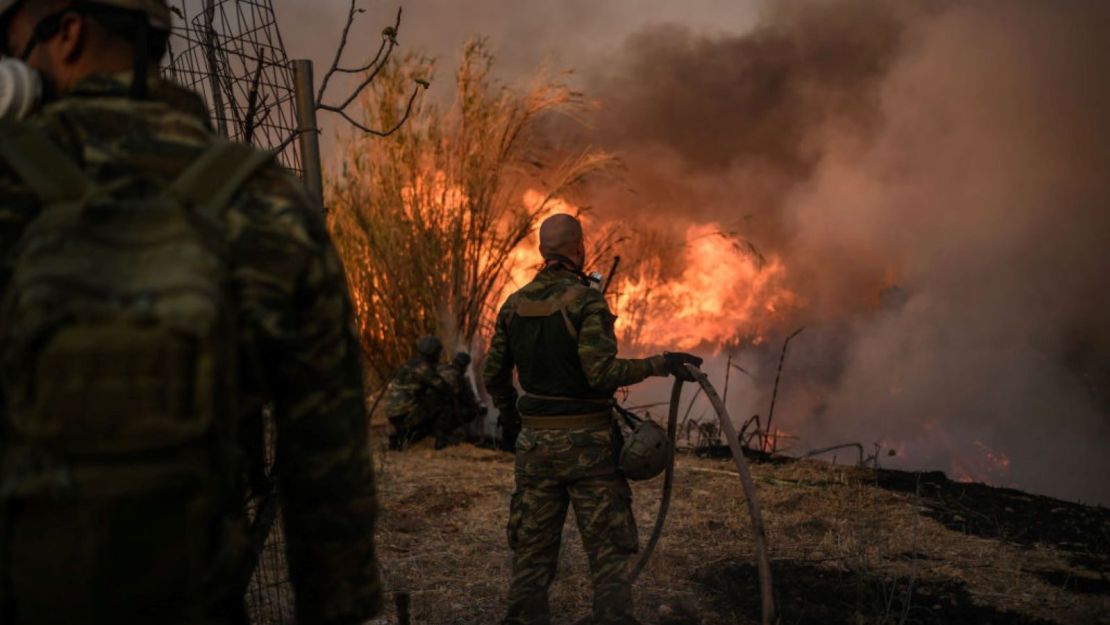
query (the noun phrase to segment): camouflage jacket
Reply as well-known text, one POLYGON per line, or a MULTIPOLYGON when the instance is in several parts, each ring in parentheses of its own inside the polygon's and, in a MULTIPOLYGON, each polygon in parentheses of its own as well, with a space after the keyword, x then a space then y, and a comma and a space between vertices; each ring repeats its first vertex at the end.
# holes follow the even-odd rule
POLYGON ((465 412, 476 412, 480 403, 466 374, 465 370, 461 370, 452 363, 439 366, 439 374, 447 383, 450 387, 453 399, 456 403, 456 408, 465 412))
MULTIPOLYGON (((381 609, 381 591, 373 538, 377 507, 358 348, 344 273, 321 219, 298 180, 275 163, 258 171, 234 197, 224 220, 230 245, 234 296, 239 307, 243 390, 241 402, 253 410, 272 400, 278 435, 279 488, 282 496, 290 575, 296 592, 298 620, 305 623, 354 622, 375 616, 381 609)), ((203 102, 194 94, 165 81, 152 80, 150 99, 138 102, 128 99, 129 75, 99 75, 80 82, 66 97, 47 106, 34 122, 94 180, 107 187, 115 197, 147 197, 162 190, 215 141, 203 102)), ((0 162, 0 292, 6 291, 13 267, 13 248, 41 206, 5 163, 0 162)))
POLYGON ((509 297, 500 310, 483 372, 484 383, 501 415, 516 415, 518 407, 518 397, 513 381, 513 368, 519 369, 520 384, 526 394, 519 402, 519 411, 524 414, 579 414, 597 411, 597 401, 610 398, 619 387, 635 384, 652 375, 667 375, 661 356, 644 359, 618 359, 613 315, 601 293, 593 289, 579 289, 580 279, 574 274, 558 266, 549 266, 538 273, 533 281, 509 297), (517 310, 521 303, 556 300, 571 289, 582 291, 565 307, 566 319, 557 313, 544 320, 534 323, 519 316, 517 310), (552 396, 564 399, 558 400, 544 399, 552 396))
POLYGON ((390 383, 387 392, 385 411, 387 417, 392 418, 417 412, 423 408, 426 401, 450 402, 452 394, 452 389, 448 381, 441 377, 435 365, 419 357, 415 357, 401 366, 390 383))

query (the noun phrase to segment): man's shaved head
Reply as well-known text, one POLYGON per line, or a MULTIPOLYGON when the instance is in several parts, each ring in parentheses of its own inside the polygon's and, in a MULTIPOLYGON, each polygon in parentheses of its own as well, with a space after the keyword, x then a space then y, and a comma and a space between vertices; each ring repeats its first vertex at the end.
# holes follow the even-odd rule
POLYGON ((583 229, 579 220, 571 215, 559 214, 548 218, 541 224, 539 235, 540 241, 540 251, 545 260, 563 260, 572 262, 576 269, 581 269, 585 259, 583 229))

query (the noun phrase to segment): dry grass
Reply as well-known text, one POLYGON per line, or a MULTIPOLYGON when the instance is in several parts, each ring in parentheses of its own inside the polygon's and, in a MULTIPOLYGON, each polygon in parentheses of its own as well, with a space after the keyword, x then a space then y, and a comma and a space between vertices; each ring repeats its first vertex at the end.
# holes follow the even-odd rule
MULTIPOLYGON (((1085 566, 1065 547, 1008 537, 985 537, 952 529, 961 522, 952 516, 937 516, 937 502, 914 492, 878 486, 875 472, 808 461, 779 464, 756 464, 753 469, 763 499, 783 623, 1110 623, 1110 598, 1105 575, 1105 551, 1085 566)), ((379 456, 383 514, 378 536, 382 563, 391 589, 411 591, 415 624, 493 624, 502 617, 510 560, 503 531, 513 479, 510 456, 463 444, 438 453, 427 447, 379 456)), ((678 462, 673 506, 659 550, 637 585, 637 617, 646 625, 720 625, 758 622, 758 595, 747 514, 737 477, 725 462, 681 455, 678 462)), ((556 625, 570 623, 587 613, 590 595, 586 561, 573 522, 566 523, 560 574, 551 592, 556 625)), ((653 520, 659 496, 659 481, 635 484, 635 511, 644 535, 653 520)), ((1106 510, 1069 508, 1068 514, 1091 514, 1104 536, 1110 529, 1106 510)))

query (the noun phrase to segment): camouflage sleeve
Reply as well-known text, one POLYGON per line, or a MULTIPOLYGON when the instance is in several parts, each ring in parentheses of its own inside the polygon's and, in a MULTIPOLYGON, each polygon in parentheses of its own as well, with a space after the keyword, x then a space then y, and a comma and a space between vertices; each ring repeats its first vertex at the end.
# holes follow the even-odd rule
POLYGON ((384 404, 384 411, 387 418, 399 417, 413 408, 411 400, 412 394, 411 389, 412 385, 408 379, 408 366, 402 365, 396 372, 388 384, 384 404))
MULTIPOLYGON (((13 268, 15 247, 25 228, 37 210, 37 203, 30 192, 19 182, 6 164, 0 160, 0 197, 4 198, 0 206, 0 295, 6 292, 13 268)), ((0 411, 4 405, 2 391, 0 391, 0 411)))
POLYGON ((15 247, 24 230, 37 211, 37 202, 25 186, 19 182, 6 163, 0 161, 0 197, 4 198, 0 206, 0 293, 6 292, 13 267, 15 247))
POLYGON ((426 388, 430 387, 441 393, 448 395, 452 393, 452 387, 450 383, 439 371, 438 367, 421 363, 423 364, 418 369, 419 383, 426 388))
POLYGON ((494 405, 501 415, 516 415, 517 394, 513 381, 513 373, 514 363, 508 341, 508 323, 512 315, 511 303, 507 302, 500 311, 495 326, 495 331, 490 344, 482 374, 484 383, 494 405))
POLYGON ((667 375, 661 355, 645 359, 625 359, 617 358, 618 347, 615 332, 615 321, 617 317, 611 312, 603 296, 595 290, 591 290, 582 298, 581 321, 578 342, 579 357, 589 383, 596 389, 610 390, 637 383, 653 375, 667 375))
POLYGON ((297 622, 326 624, 358 622, 372 617, 381 611, 382 595, 373 537, 377 507, 359 350, 343 270, 320 219, 312 210, 297 181, 275 171, 255 182, 241 231, 233 241, 233 252, 237 258, 236 281, 241 285, 248 330, 255 333, 259 362, 274 400, 278 434, 277 463, 291 581, 295 589, 297 622))

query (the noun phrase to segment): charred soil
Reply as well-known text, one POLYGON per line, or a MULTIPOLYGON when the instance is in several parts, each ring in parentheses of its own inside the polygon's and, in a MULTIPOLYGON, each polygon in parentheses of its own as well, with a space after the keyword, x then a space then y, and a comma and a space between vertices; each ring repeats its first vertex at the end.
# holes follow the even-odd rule
MULTIPOLYGON (((1110 624, 1110 511, 984 485, 953 483, 939 473, 910 473, 839 466, 817 461, 776 461, 752 465, 764 509, 782 623, 845 624, 1110 624)), ((489 625, 502 618, 510 563, 504 532, 513 480, 510 455, 464 444, 436 452, 424 444, 402 453, 378 450, 379 484, 383 509, 378 534, 380 558, 390 590, 411 593, 413 623, 489 625)), ((682 454, 677 461, 674 500, 660 547, 636 586, 637 616, 645 625, 714 625, 759 623, 759 599, 749 520, 738 477, 727 462, 682 454)), ((550 594, 556 625, 572 623, 588 612, 590 593, 586 560, 573 521, 565 525, 560 572, 550 594)), ((644 541, 657 510, 660 482, 635 483, 635 509, 644 541)), ((379 623, 397 622, 388 614, 379 623)))

